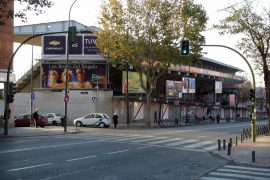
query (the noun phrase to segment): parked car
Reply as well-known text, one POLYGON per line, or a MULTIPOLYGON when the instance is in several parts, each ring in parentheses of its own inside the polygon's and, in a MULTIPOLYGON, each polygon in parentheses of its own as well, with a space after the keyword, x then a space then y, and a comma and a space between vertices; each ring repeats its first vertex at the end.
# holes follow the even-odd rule
MULTIPOLYGON (((22 114, 24 115, 20 115, 14 120, 15 126, 16 127, 30 127, 30 122, 31 118, 29 114, 22 114)), ((39 115, 38 118, 37 122, 37 126, 44 127, 48 125, 48 119, 46 117, 39 115)))
POLYGON ((55 125, 62 124, 64 119, 64 116, 60 115, 62 114, 54 113, 47 113, 42 115, 48 119, 48 124, 55 125))
POLYGON ((111 123, 111 119, 107 114, 103 113, 92 113, 83 117, 75 119, 73 122, 75 126, 80 126, 78 127, 85 126, 95 126, 103 128, 105 127, 109 127, 111 123))

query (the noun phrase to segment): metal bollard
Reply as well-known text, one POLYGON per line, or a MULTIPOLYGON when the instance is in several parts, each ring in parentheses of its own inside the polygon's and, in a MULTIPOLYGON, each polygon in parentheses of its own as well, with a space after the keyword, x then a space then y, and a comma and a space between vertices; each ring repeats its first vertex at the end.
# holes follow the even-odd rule
POLYGON ((236 135, 236 139, 235 144, 237 147, 238 143, 238 137, 236 135))
POLYGON ((218 151, 221 151, 221 141, 222 140, 218 139, 218 151))
POLYGON ((255 163, 255 151, 252 151, 252 162, 255 163))
POLYGON ((226 154, 231 155, 231 145, 232 147, 231 143, 228 143, 228 153, 226 154))
POLYGON ((223 150, 226 150, 226 140, 223 140, 223 150))
POLYGON ((243 135, 241 133, 241 143, 243 143, 243 135))
POLYGON ((232 138, 230 138, 230 142, 232 146, 232 138))

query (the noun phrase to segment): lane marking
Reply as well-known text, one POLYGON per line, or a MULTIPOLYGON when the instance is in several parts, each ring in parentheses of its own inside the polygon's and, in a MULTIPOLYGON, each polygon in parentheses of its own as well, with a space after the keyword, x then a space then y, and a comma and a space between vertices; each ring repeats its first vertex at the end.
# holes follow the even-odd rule
POLYGON ((224 178, 210 177, 203 177, 198 180, 238 180, 236 179, 231 179, 233 178, 227 179, 229 178, 224 178))
POLYGON ((249 170, 253 170, 265 172, 269 172, 270 170, 270 168, 255 168, 251 167, 239 166, 230 165, 226 165, 222 167, 228 168, 241 169, 249 170))
POLYGON ((270 173, 268 172, 269 173, 257 172, 251 172, 243 170, 239 170, 225 169, 217 169, 217 171, 226 172, 239 173, 243 173, 253 175, 268 176, 270 179, 270 173))
POLYGON ((172 139, 167 139, 153 142, 149 142, 149 144, 157 144, 170 142, 175 141, 183 140, 185 138, 170 138, 172 139))
POLYGON ((195 148, 210 144, 213 144, 215 142, 213 141, 204 141, 190 145, 184 146, 186 148, 195 148))
POLYGON ((176 146, 189 143, 200 141, 197 139, 189 139, 187 140, 182 141, 171 143, 165 145, 169 146, 176 146))
POLYGON ((29 169, 39 167, 51 165, 54 163, 46 163, 48 164, 43 164, 32 166, 25 167, 13 169, 7 170, 7 172, 19 171, 20 170, 29 169))
POLYGON ((108 154, 108 155, 120 153, 125 152, 130 150, 119 150, 121 151, 117 151, 105 153, 103 154, 108 154))
POLYGON ((76 158, 70 159, 65 161, 67 161, 67 162, 79 160, 93 158, 97 156, 98 155, 91 155, 93 156, 88 156, 76 158))
POLYGON ((138 143, 150 141, 160 140, 167 139, 166 137, 156 137, 152 138, 148 138, 139 140, 132 141, 130 142, 138 143))
POLYGON ((218 148, 218 145, 216 143, 215 145, 204 148, 202 149, 207 151, 211 150, 209 151, 214 150, 218 148))
POLYGON ((138 149, 143 149, 151 147, 153 147, 151 144, 150 146, 146 146, 135 148, 137 149, 140 150, 138 149))
POLYGON ((234 174, 222 173, 214 172, 210 172, 209 175, 222 176, 228 177, 239 178, 254 180, 269 180, 269 176, 268 178, 259 177, 248 175, 237 174, 233 173, 234 174))

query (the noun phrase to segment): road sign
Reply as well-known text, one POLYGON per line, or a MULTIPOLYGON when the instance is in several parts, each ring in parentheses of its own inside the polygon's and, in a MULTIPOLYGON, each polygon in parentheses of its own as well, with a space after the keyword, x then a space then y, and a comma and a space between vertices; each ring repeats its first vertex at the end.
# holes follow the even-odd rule
POLYGON ((96 102, 96 97, 92 96, 94 97, 91 97, 92 102, 96 102))
POLYGON ((69 100, 69 96, 67 94, 64 99, 64 101, 66 104, 69 100))
POLYGON ((31 100, 34 100, 35 98, 35 94, 33 93, 31 93, 31 100))
POLYGON ((100 79, 100 76, 96 74, 93 73, 92 76, 92 81, 96 81, 100 79))

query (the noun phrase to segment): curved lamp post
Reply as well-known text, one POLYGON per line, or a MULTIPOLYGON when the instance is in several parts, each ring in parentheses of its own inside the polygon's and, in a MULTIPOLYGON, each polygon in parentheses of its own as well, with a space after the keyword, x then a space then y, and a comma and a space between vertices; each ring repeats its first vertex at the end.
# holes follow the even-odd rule
MULTIPOLYGON (((67 38, 67 43, 66 50, 67 48, 66 64, 66 69, 65 84, 65 95, 64 99, 65 105, 65 112, 64 127, 64 132, 67 132, 67 109, 68 97, 69 99, 68 94, 68 74, 69 66, 68 68, 69 52, 69 38, 67 38)), ((69 31, 70 23, 70 18, 71 10, 73 6, 77 1, 78 0, 75 0, 72 4, 69 10, 68 25, 68 29, 69 31)))

